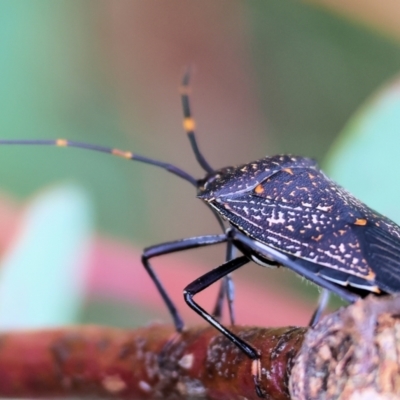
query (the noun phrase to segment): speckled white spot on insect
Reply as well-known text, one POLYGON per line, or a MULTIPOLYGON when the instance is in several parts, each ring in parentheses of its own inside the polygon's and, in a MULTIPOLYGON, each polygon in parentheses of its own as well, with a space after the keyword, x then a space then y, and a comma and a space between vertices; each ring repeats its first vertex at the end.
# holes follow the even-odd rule
POLYGON ((284 215, 282 212, 278 212, 278 216, 277 218, 274 211, 272 217, 266 219, 271 227, 274 224, 281 224, 285 223, 284 215))
POLYGON ((272 242, 279 243, 277 244, 281 243, 281 241, 275 237, 271 236, 267 236, 267 239, 271 241, 272 242))
POLYGON ((314 224, 317 224, 318 222, 318 216, 317 214, 313 214, 311 215, 312 219, 312 223, 314 224))
POLYGON ((326 251, 325 254, 333 259, 334 259, 340 262, 340 263, 344 263, 345 261, 340 255, 336 255, 330 252, 331 251, 326 251))
POLYGON ((332 208, 332 206, 323 206, 319 205, 315 208, 321 211, 326 212, 330 211, 332 208))

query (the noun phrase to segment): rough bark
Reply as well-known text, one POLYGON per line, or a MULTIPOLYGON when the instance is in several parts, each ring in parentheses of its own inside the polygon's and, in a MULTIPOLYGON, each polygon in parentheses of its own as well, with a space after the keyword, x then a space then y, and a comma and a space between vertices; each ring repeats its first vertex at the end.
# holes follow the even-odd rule
POLYGON ((290 387, 293 400, 392 400, 400 398, 400 296, 392 297, 379 297, 371 296, 326 317, 313 329, 309 330, 291 373, 290 387))
MULTIPOLYGON (((178 336, 170 326, 154 325, 144 328, 130 331, 105 327, 89 326, 27 332, 9 332, 0 335, 0 397, 64 397, 68 396, 143 399, 159 398, 163 399, 197 397, 213 399, 257 399, 251 372, 251 361, 240 351, 212 328, 194 328, 178 336)), ((254 328, 233 328, 236 333, 261 351, 262 357, 262 367, 261 386, 271 399, 280 400, 288 399, 288 372, 301 345, 305 329, 291 327, 274 329, 254 328)))
MULTIPOLYGON (((0 334, 0 397, 73 397, 131 399, 178 399, 197 398, 220 399, 257 399, 251 372, 252 363, 244 354, 211 327, 193 328, 180 335, 175 333, 171 326, 154 325, 132 331, 98 326, 86 326, 27 332, 10 332, 0 334)), ((268 400, 334 400, 392 400, 400 397, 400 296, 382 298, 372 297, 327 316, 313 329, 293 327, 268 329, 264 328, 231 328, 261 352, 261 374, 260 385, 268 400)))

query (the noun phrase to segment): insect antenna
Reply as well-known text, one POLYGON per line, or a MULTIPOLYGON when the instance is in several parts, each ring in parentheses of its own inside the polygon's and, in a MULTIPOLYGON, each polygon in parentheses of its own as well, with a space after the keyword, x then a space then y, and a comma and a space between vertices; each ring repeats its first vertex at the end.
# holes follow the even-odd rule
MULTIPOLYGON (((215 171, 208 163, 201 152, 198 145, 195 133, 195 128, 196 124, 191 112, 189 95, 190 93, 190 82, 191 68, 187 67, 184 73, 181 84, 180 91, 182 103, 183 115, 184 116, 183 123, 183 127, 189 139, 192 149, 199 164, 207 173, 212 173, 215 171)), ((219 215, 210 205, 209 208, 216 218, 222 230, 225 231, 225 227, 221 217, 219 215)))
POLYGON ((190 142, 192 149, 199 164, 207 173, 211 173, 215 171, 209 164, 204 157, 201 152, 198 145, 195 134, 195 129, 196 125, 191 113, 189 96, 190 92, 190 88, 189 84, 191 71, 190 67, 188 67, 185 72, 183 77, 182 82, 180 89, 184 118, 183 121, 183 127, 186 132, 190 142))
POLYGON ((14 140, 0 139, 0 145, 30 145, 45 146, 66 147, 70 147, 105 153, 124 158, 130 160, 137 161, 159 167, 189 182, 197 188, 198 186, 198 180, 183 170, 171 164, 156 160, 127 151, 123 151, 118 149, 105 147, 81 142, 62 139, 48 140, 14 140))
MULTIPOLYGON (((105 153, 121 157, 127 159, 137 161, 159 167, 189 182, 197 188, 198 186, 198 180, 188 173, 175 165, 150 158, 127 151, 82 142, 63 139, 43 139, 33 140, 29 139, 25 140, 21 139, 16 140, 12 139, 0 139, 0 145, 30 145, 43 146, 66 147, 78 148, 93 151, 105 153)), ((187 68, 182 79, 181 90, 181 97, 184 116, 183 125, 190 141, 191 146, 197 160, 200 165, 206 172, 211 173, 215 171, 208 163, 200 151, 197 142, 195 134, 195 122, 191 114, 189 99, 189 92, 190 68, 187 68)))

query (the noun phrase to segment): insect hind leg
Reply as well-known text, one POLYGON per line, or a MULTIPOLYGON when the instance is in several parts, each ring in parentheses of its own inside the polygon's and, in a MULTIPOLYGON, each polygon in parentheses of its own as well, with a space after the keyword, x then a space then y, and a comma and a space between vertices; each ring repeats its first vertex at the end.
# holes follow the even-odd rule
POLYGON ((322 290, 319 297, 317 306, 311 318, 308 326, 312 327, 316 325, 319 321, 321 317, 329 302, 330 296, 330 291, 326 289, 322 289, 322 290))
POLYGON ((233 259, 212 270, 195 280, 184 289, 184 298, 186 302, 194 311, 225 336, 252 360, 252 376, 254 381, 256 393, 260 397, 264 397, 264 393, 260 385, 261 370, 260 355, 257 350, 251 346, 224 326, 216 319, 212 316, 193 300, 194 296, 219 280, 225 277, 232 272, 249 262, 250 260, 246 255, 233 259))

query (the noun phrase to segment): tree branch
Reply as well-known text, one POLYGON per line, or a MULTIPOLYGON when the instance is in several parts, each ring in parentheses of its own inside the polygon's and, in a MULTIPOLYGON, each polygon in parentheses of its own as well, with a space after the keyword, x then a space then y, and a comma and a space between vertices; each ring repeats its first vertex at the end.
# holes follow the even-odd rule
MULTIPOLYGON (((171 326, 154 325, 131 331, 107 327, 89 326, 27 332, 12 332, 0 334, 0 397, 88 397, 124 399, 182 399, 198 397, 210 399, 257 399, 251 372, 252 362, 235 346, 211 327, 194 328, 178 335, 171 326)), ((326 400, 395 399, 400 397, 400 296, 379 298, 372 296, 325 317, 314 329, 292 327, 282 328, 231 328, 234 332, 261 352, 261 387, 268 400, 326 400)))
MULTIPOLYGON (((154 325, 132 331, 98 326, 88 326, 27 332, 9 332, 0 335, 0 397, 36 397, 63 396, 128 398, 133 399, 152 398, 175 399, 200 396, 212 399, 257 399, 251 372, 251 361, 213 328, 193 328, 179 336, 170 326, 154 325)), ((288 388, 288 372, 301 345, 305 329, 292 327, 275 329, 253 328, 233 328, 234 332, 260 350, 262 357, 262 387, 272 399, 281 400, 289 399, 288 388)))

